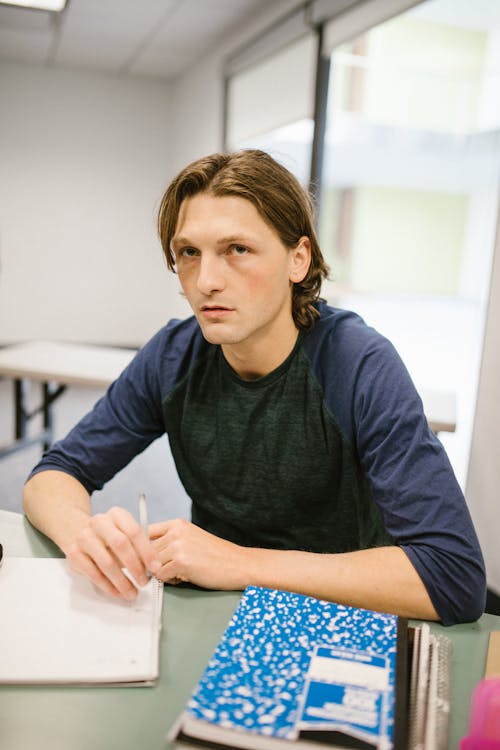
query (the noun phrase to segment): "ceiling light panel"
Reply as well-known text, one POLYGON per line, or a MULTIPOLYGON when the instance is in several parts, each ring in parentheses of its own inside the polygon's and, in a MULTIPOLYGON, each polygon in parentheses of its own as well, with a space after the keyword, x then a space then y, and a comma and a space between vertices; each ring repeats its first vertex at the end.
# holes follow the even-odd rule
POLYGON ((59 12, 65 9, 67 0, 1 0, 1 4, 4 4, 32 9, 59 12))

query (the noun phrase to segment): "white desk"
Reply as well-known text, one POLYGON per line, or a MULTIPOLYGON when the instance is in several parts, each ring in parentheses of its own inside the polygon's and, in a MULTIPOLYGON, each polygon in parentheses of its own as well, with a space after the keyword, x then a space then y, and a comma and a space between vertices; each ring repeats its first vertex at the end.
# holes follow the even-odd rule
POLYGON ((456 428, 456 397, 454 393, 450 392, 421 389, 419 392, 422 399, 425 413, 430 427, 435 433, 442 432, 455 432, 456 428))
POLYGON ((66 343, 46 342, 37 341, 8 346, 0 350, 0 375, 15 379, 24 378, 41 382, 49 382, 53 381, 63 384, 72 384, 88 386, 107 387, 129 363, 135 354, 136 350, 66 343))
POLYGON ((43 443, 44 450, 48 448, 52 441, 52 419, 51 406, 54 401, 65 389, 67 385, 77 385, 99 387, 108 387, 129 363, 135 354, 135 350, 121 348, 50 342, 28 342, 0 349, 0 376, 11 378, 14 382, 15 442, 0 450, 0 458, 37 442, 43 443), (30 413, 27 408, 26 385, 28 380, 42 383, 42 405, 30 413), (38 412, 43 414, 43 430, 35 436, 28 437, 28 423, 38 412))

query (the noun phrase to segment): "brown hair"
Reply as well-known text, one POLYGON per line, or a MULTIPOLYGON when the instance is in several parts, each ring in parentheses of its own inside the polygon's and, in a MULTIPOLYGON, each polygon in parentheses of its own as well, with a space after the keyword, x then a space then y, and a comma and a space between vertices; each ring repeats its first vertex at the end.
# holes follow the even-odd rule
POLYGON ((329 270, 322 255, 314 226, 314 210, 310 196, 290 172, 266 153, 259 150, 249 149, 233 153, 217 153, 200 159, 187 166, 170 184, 161 201, 158 219, 158 230, 168 267, 175 272, 175 258, 170 245, 176 229, 180 208, 184 199, 205 191, 216 197, 231 195, 249 200, 255 207, 265 222, 275 230, 285 247, 291 249, 296 247, 301 237, 308 237, 311 244, 311 262, 304 280, 293 285, 292 294, 292 313, 295 324, 299 329, 310 329, 319 314, 314 303, 318 300, 323 279, 327 277, 329 270))

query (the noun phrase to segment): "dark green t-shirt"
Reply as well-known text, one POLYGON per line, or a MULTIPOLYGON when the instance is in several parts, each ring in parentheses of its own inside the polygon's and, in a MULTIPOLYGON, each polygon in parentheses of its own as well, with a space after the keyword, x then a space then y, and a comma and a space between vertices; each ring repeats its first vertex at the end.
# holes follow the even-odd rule
POLYGON ((327 552, 341 552, 389 542, 359 463, 336 421, 326 406, 321 388, 302 349, 301 335, 294 350, 278 368, 265 377, 250 381, 241 379, 228 364, 220 348, 214 346, 187 374, 163 402, 163 413, 177 470, 192 501, 192 520, 214 534, 242 545, 327 552))

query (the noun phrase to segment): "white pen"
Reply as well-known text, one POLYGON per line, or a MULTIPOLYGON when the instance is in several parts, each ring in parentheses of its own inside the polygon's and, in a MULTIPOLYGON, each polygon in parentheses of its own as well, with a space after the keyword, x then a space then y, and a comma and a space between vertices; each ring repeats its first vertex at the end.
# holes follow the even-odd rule
MULTIPOLYGON (((140 524, 149 540, 148 519, 147 506, 146 501, 146 497, 144 493, 140 493, 138 502, 139 508, 139 518, 140 524)), ((151 574, 146 570, 146 574, 149 580, 151 574)))
POLYGON ((144 493, 139 494, 139 517, 140 523, 147 537, 149 538, 148 523, 148 515, 147 510, 146 497, 144 493))

